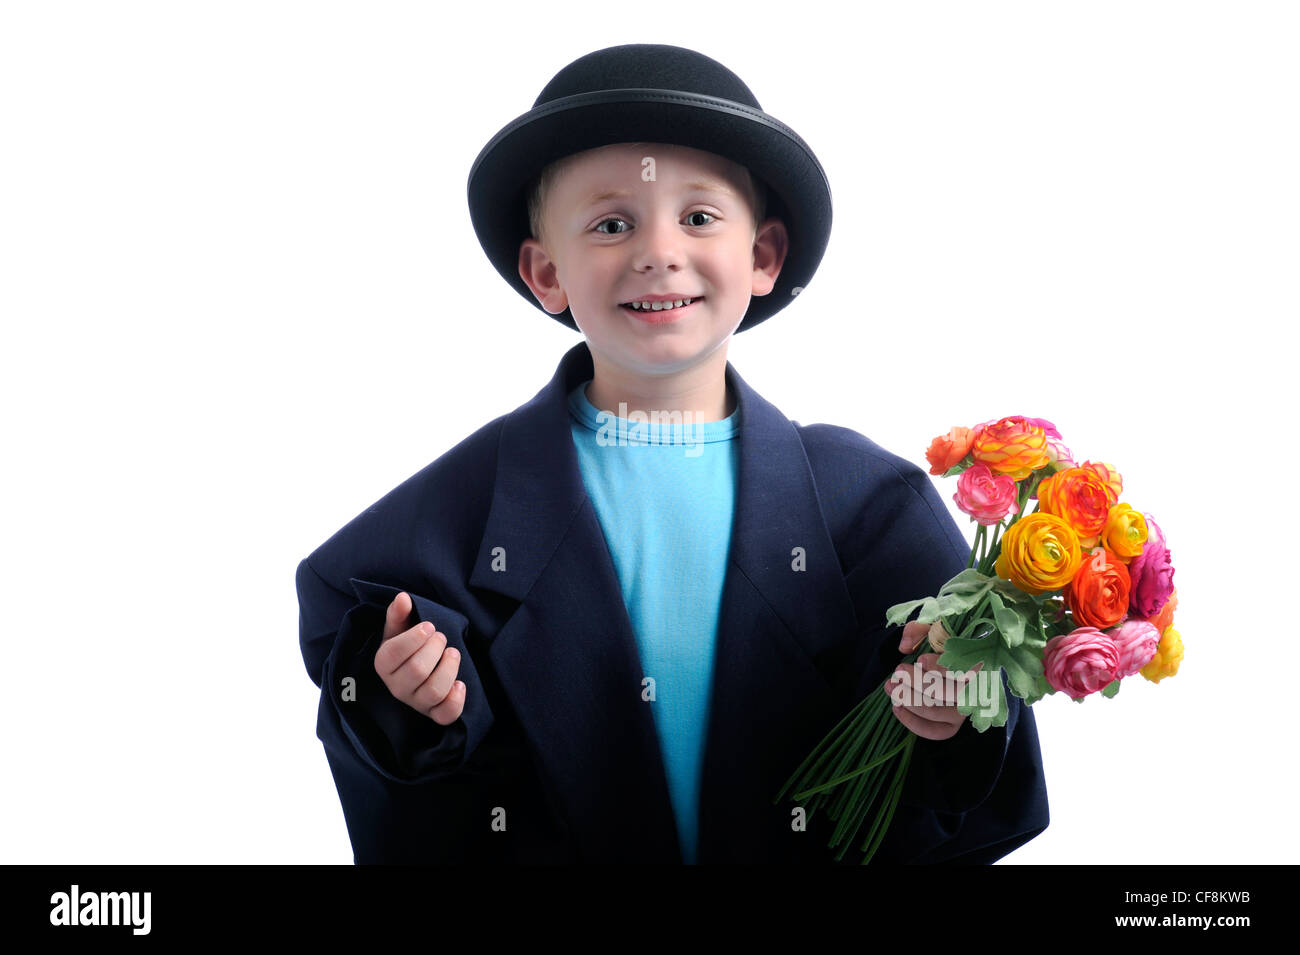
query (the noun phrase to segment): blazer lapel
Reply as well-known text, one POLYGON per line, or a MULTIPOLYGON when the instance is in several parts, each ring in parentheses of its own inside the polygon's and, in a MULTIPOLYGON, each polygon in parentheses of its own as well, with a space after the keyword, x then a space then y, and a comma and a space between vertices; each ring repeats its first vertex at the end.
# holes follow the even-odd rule
POLYGON ((841 674, 824 672, 817 662, 857 627, 856 614, 820 503, 819 494, 802 442, 793 423, 745 383, 728 362, 728 384, 736 390, 739 412, 739 469, 730 557, 721 606, 711 714, 702 779, 699 862, 769 861, 789 857, 792 852, 816 852, 808 834, 792 832, 790 806, 772 804, 777 791, 844 706, 832 689, 841 674))
POLYGON ((574 834, 583 862, 628 861, 629 846, 643 847, 637 861, 678 863, 682 861, 656 729, 642 691, 639 653, 604 536, 582 480, 566 403, 568 391, 593 373, 590 355, 584 342, 567 353, 549 384, 503 422, 493 500, 470 585, 503 594, 521 603, 490 643, 490 658, 538 758, 545 787, 557 800, 556 810, 574 834))
MULTIPOLYGON (((630 846, 637 862, 682 862, 662 754, 649 702, 642 699, 642 664, 609 549, 582 480, 566 405, 567 392, 594 373, 590 353, 584 341, 566 353, 549 384, 503 421, 491 509, 469 584, 520 602, 506 623, 490 640, 490 658, 539 760, 539 770, 585 861, 630 861, 630 846)), ((824 520, 802 444, 791 422, 747 386, 728 362, 726 380, 738 399, 740 451, 735 518, 723 595, 702 781, 699 862, 763 854, 764 847, 752 844, 790 812, 771 803, 794 750, 781 742, 825 717, 787 704, 811 696, 830 703, 828 682, 813 661, 855 623, 854 612, 824 520), (796 548, 802 548, 804 570, 798 569, 796 548)))

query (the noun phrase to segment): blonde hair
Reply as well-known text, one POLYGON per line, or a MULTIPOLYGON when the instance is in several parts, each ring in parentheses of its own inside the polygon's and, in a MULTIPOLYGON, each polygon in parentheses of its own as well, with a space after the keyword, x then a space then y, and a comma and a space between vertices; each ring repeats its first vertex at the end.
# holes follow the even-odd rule
MULTIPOLYGON (((527 192, 527 205, 530 231, 533 238, 543 242, 542 233, 545 201, 553 184, 563 170, 579 153, 574 153, 557 159, 546 165, 538 176, 534 179, 527 192)), ((754 217, 756 227, 766 219, 767 199, 767 186, 745 166, 737 164, 744 173, 748 184, 747 188, 749 204, 754 217)), ((631 143, 632 146, 649 145, 644 143, 631 143)))

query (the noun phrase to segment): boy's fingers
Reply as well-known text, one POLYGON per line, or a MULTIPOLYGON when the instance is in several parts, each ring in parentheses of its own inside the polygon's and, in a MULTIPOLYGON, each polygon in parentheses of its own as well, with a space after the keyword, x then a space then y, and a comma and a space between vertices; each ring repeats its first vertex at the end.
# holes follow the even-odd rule
POLYGON ((902 684, 898 694, 903 701, 900 705, 913 708, 915 712, 922 712, 924 707, 934 714, 938 706, 955 707, 959 701, 957 685, 968 681, 975 670, 958 673, 936 663, 938 654, 923 654, 910 664, 900 664, 888 677, 885 686, 886 692, 893 698, 893 690, 902 684), (929 670, 944 674, 942 680, 927 679, 925 675, 929 670), (923 701, 912 705, 911 700, 923 701), (954 675, 948 678, 950 671, 954 675))
POLYGON ((960 671, 950 671, 948 667, 938 663, 941 653, 927 653, 917 658, 917 662, 921 665, 922 671, 933 670, 943 673, 953 672, 958 682, 965 683, 969 682, 982 667, 983 660, 978 661, 972 669, 960 671))
POLYGON ((444 701, 427 712, 430 717, 440 725, 448 725, 458 719, 463 712, 466 695, 466 685, 458 679, 444 701))
POLYGON ((394 599, 387 608, 383 634, 381 642, 385 642, 409 629, 413 606, 410 596, 404 592, 400 592, 394 599))
POLYGON ((929 626, 912 620, 904 626, 899 646, 900 651, 907 653, 916 648, 922 639, 928 632, 929 626))
POLYGON ((411 657, 390 677, 389 684, 396 696, 405 701, 412 701, 421 687, 435 671, 447 645, 446 636, 436 632, 429 636, 411 657))
POLYGON ((959 722, 954 724, 932 721, 919 716, 912 708, 905 706, 893 707, 894 714, 908 729, 922 737, 935 740, 943 740, 955 735, 960 726, 959 722))
MULTIPOLYGON (((437 721, 447 716, 451 709, 441 706, 452 694, 455 687, 460 658, 458 651, 453 647, 448 647, 431 674, 415 691, 412 698, 412 705, 437 721)), ((457 714, 450 717, 449 723, 456 718, 457 714)))
POLYGON ((446 642, 446 637, 434 628, 431 623, 423 622, 381 644, 376 654, 375 665, 377 671, 387 684, 392 685, 395 680, 401 688, 400 692, 412 692, 423 680, 435 664, 446 642), (409 675, 399 678, 398 674, 409 666, 422 666, 424 671, 418 679, 409 675), (432 643, 436 651, 429 657, 427 648, 432 643), (427 655, 423 659, 415 659, 423 652, 427 655))
MULTIPOLYGON (((920 664, 922 670, 935 670, 942 673, 950 672, 948 667, 938 662, 942 654, 935 652, 919 655, 916 662, 920 664)), ((970 670, 954 671, 959 679, 969 679, 970 675, 981 670, 983 660, 977 662, 976 666, 970 670)))

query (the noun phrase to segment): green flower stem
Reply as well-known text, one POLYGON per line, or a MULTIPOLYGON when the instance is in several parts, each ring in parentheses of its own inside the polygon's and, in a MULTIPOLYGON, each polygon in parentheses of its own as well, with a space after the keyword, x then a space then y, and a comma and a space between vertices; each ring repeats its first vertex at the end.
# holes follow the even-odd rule
MULTIPOLYGON (((875 819, 870 835, 876 834, 882 816, 888 814, 895 797, 895 782, 898 765, 906 760, 911 750, 911 740, 903 739, 897 744, 902 746, 901 751, 891 746, 891 751, 901 752, 901 758, 896 756, 891 770, 881 767, 876 770, 887 775, 873 780, 867 799, 860 799, 851 804, 847 814, 828 845, 831 849, 843 843, 835 858, 841 860, 851 847, 860 838, 868 813, 875 819), (888 775, 892 770, 893 776, 888 775)), ((864 844, 871 842, 869 836, 864 844)), ((909 731, 906 736, 913 736, 909 731)))
POLYGON ((882 731, 869 761, 877 765, 858 776, 856 782, 844 786, 840 791, 846 795, 840 801, 835 815, 839 822, 828 843, 830 847, 843 844, 846 850, 850 843, 856 840, 868 812, 879 812, 882 797, 887 797, 890 774, 897 763, 897 757, 906 748, 909 731, 892 718, 888 727, 882 731))
MULTIPOLYGON (((851 738, 850 743, 841 749, 841 757, 835 764, 831 781, 818 787, 795 794, 795 800, 801 800, 806 796, 824 791, 871 768, 873 764, 869 763, 858 770, 843 775, 847 768, 862 760, 863 754, 873 736, 880 738, 876 732, 886 707, 891 704, 887 696, 878 688, 866 700, 867 705, 864 711, 864 719, 855 724, 845 736, 851 738)), ((872 753, 868 752, 865 756, 869 759, 872 753)))
POLYGON ((966 565, 968 570, 977 564, 977 554, 982 558, 982 547, 985 529, 984 525, 980 525, 977 531, 975 542, 973 543, 970 556, 966 565))
POLYGON ((993 571, 997 558, 1000 553, 1000 547, 995 545, 989 552, 979 566, 979 571, 987 576, 993 576, 993 571))
MULTIPOLYGON (((794 772, 773 801, 775 805, 782 800, 791 786, 804 784, 825 774, 828 762, 834 765, 834 773, 838 776, 857 759, 861 760, 861 750, 876 733, 882 719, 892 708, 892 702, 884 690, 887 676, 874 691, 866 695, 822 740, 794 772)), ((808 796, 814 796, 814 803, 819 803, 824 792, 846 779, 852 778, 857 774, 852 772, 811 789, 797 791, 789 798, 800 803, 808 796)), ((934 651, 926 639, 919 646, 903 657, 899 665, 914 663, 922 653, 934 651)), ((809 807, 809 813, 815 810, 816 805, 809 807)), ((901 724, 894 723, 898 728, 905 729, 901 724)), ((863 772, 871 767, 862 767, 863 772)))
POLYGON ((903 755, 896 770, 893 782, 887 796, 883 811, 877 815, 871 830, 860 847, 865 854, 861 864, 866 866, 871 861, 888 831, 903 790, 916 736, 909 732, 903 755))
POLYGON ((826 761, 835 751, 841 738, 841 730, 847 725, 851 727, 855 724, 862 712, 869 707, 870 697, 864 697, 830 732, 826 734, 818 745, 804 760, 794 772, 773 801, 774 805, 781 802, 789 788, 796 780, 817 775, 826 761))
MULTIPOLYGON (((890 717, 893 706, 883 684, 865 697, 805 761, 782 790, 782 796, 796 781, 801 788, 790 797, 799 803, 811 799, 806 805, 809 815, 829 800, 828 815, 836 824, 828 847, 842 846, 837 855, 842 858, 861 833, 869 815, 873 824, 858 846, 864 853, 863 865, 870 861, 888 833, 905 785, 917 734, 890 717), (835 766, 828 782, 814 783, 828 763, 835 766)), ((904 659, 912 663, 924 652, 934 652, 926 639, 904 659)))
MULTIPOLYGON (((886 782, 889 762, 900 754, 909 752, 915 735, 890 715, 893 708, 892 701, 883 690, 883 684, 876 694, 871 723, 876 725, 881 718, 886 721, 885 726, 870 725, 864 728, 864 737, 857 740, 852 748, 852 758, 840 761, 831 780, 807 792, 818 793, 851 780, 857 780, 840 790, 829 813, 830 817, 839 821, 828 844, 832 847, 861 830, 865 817, 882 799, 881 788, 886 782)), ((923 652, 933 652, 926 639, 904 658, 906 662, 914 662, 923 652)), ((883 795, 884 805, 877 809, 877 823, 883 813, 889 813, 890 795, 887 787, 883 795)))
POLYGON ((948 632, 953 636, 963 637, 965 632, 972 622, 977 620, 989 603, 989 595, 990 591, 984 594, 979 602, 968 611, 958 616, 953 629, 948 632))
POLYGON ((898 728, 907 729, 900 724, 890 726, 888 731, 877 735, 872 748, 867 754, 867 764, 853 772, 858 780, 852 785, 844 787, 832 818, 838 818, 838 824, 832 834, 829 845, 833 846, 857 832, 860 827, 862 814, 875 802, 881 780, 876 778, 878 773, 885 771, 884 766, 900 751, 903 744, 898 738, 898 728), (863 790, 867 783, 871 784, 872 797, 865 800, 861 799, 863 790))

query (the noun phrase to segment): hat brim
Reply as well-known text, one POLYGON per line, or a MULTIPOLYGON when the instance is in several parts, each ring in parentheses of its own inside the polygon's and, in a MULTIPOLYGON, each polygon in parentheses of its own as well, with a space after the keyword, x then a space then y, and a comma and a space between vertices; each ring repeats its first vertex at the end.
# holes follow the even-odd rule
POLYGON ((570 96, 539 106, 508 124, 484 147, 472 166, 468 182, 468 200, 473 227, 483 249, 500 275, 535 307, 574 330, 579 330, 569 309, 553 315, 546 311, 518 273, 519 248, 531 234, 527 213, 527 189, 547 163, 577 152, 619 142, 660 142, 707 150, 745 166, 768 187, 768 216, 780 217, 789 233, 790 247, 774 288, 767 296, 754 296, 736 333, 752 328, 784 307, 806 287, 824 255, 831 227, 832 209, 829 181, 812 151, 794 131, 765 113, 731 101, 699 94, 647 89, 617 89, 570 96))

